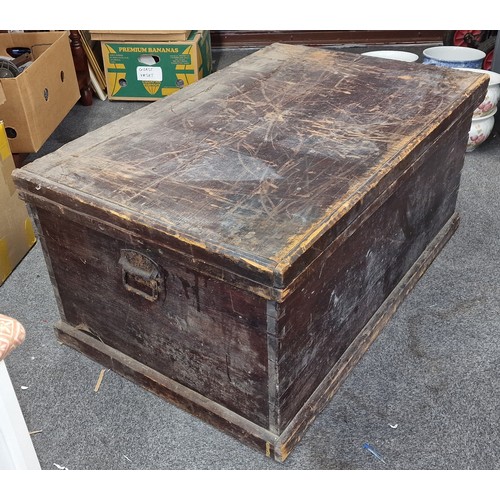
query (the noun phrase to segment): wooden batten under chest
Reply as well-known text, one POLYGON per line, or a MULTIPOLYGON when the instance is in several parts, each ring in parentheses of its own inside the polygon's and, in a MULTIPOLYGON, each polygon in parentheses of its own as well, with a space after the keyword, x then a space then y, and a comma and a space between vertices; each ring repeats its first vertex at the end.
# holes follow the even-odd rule
POLYGON ((273 44, 178 92, 90 133, 15 172, 15 182, 35 221, 62 318, 55 328, 61 341, 279 461, 283 461, 458 226, 456 201, 472 113, 485 94, 488 80, 484 75, 315 48, 273 44))

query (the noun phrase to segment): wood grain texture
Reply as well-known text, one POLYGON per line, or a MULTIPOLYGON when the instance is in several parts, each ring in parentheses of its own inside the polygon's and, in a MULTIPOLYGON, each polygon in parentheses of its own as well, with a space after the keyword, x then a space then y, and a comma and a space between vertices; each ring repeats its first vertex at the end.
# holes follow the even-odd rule
POLYGON ((453 214, 447 222, 393 290, 370 319, 322 381, 280 435, 274 447, 275 459, 283 462, 302 438, 306 430, 331 399, 354 367, 375 340, 406 297, 411 291, 456 230, 459 223, 459 214, 453 214))
POLYGON ((323 255, 307 268, 294 291, 280 305, 277 322, 278 342, 277 353, 278 378, 280 382, 277 397, 277 406, 280 412, 278 432, 282 431, 351 343, 416 260, 454 213, 469 123, 469 119, 461 119, 434 144, 430 144, 426 152, 408 173, 400 179, 390 197, 366 219, 351 225, 345 238, 341 236, 323 255))
POLYGON ((442 68, 372 58, 322 49, 276 44, 251 55, 164 100, 154 103, 59 149, 50 159, 41 158, 17 173, 18 185, 32 191, 44 179, 38 194, 121 225, 153 228, 162 240, 209 263, 218 258, 223 267, 232 265, 258 282, 286 287, 285 272, 369 194, 398 174, 397 169, 409 154, 418 154, 430 136, 437 135, 469 97, 485 86, 488 78, 442 68))
POLYGON ((206 421, 250 446, 255 448, 269 456, 273 456, 277 436, 204 396, 188 388, 116 350, 84 334, 80 331, 63 322, 58 322, 54 328, 60 341, 97 361, 128 379, 133 381, 147 390, 165 399, 193 415, 206 421))
MULTIPOLYGON (((391 44, 442 43, 444 31, 432 30, 420 30, 416 31, 408 30, 387 31, 389 30, 363 31, 356 30, 344 31, 323 30, 261 31, 233 30, 218 31, 210 30, 212 47, 263 47, 276 42, 314 46, 329 46, 341 44, 361 44, 368 45, 379 44, 386 45, 391 44)), ((398 46, 394 46, 395 51, 398 46)))
MULTIPOLYGON (((162 255, 161 250, 145 247, 132 239, 128 240, 112 238, 105 233, 79 225, 39 208, 38 217, 42 230, 40 235, 47 253, 51 256, 51 268, 61 302, 63 316, 67 323, 141 363, 227 407, 264 427, 268 426, 266 300, 198 273, 162 255), (161 287, 157 300, 151 301, 127 289, 124 282, 123 267, 120 263, 121 253, 124 249, 137 252, 158 264, 161 275, 161 287)), ((129 278, 128 283, 136 286, 129 278)))
POLYGON ((455 213, 417 260, 370 320, 361 331, 356 339, 337 362, 292 420, 280 435, 259 426, 198 393, 161 374, 137 361, 63 322, 59 322, 55 328, 60 341, 84 354, 141 386, 145 389, 165 399, 193 415, 204 420, 275 460, 283 462, 302 439, 305 432, 320 412, 331 399, 341 384, 390 319, 404 299, 410 292, 457 228, 459 219, 455 213))
POLYGON ((14 181, 32 210, 63 321, 56 329, 63 342, 279 460, 284 460, 312 420, 330 398, 456 228, 455 207, 472 112, 485 95, 488 80, 484 75, 277 43, 177 93, 91 133, 15 172, 14 181))

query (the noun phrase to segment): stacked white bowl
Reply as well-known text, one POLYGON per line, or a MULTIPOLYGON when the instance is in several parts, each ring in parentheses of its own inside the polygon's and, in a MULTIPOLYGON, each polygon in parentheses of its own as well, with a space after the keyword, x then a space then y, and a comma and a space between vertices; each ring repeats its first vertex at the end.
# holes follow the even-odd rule
POLYGON ((500 96, 500 74, 495 72, 479 69, 472 69, 468 68, 462 70, 475 72, 485 74, 489 76, 489 83, 486 96, 482 102, 474 111, 467 146, 467 151, 470 152, 474 150, 488 138, 493 128, 495 119, 494 116, 497 110, 497 106, 500 96))
POLYGON ((481 69, 482 63, 486 55, 483 51, 466 47, 444 46, 428 48, 423 51, 423 63, 454 68, 460 70, 477 72, 487 74, 490 79, 486 97, 482 103, 474 110, 466 151, 469 152, 474 150, 488 138, 494 126, 494 116, 497 110, 497 106, 500 95, 500 74, 494 72, 481 69))

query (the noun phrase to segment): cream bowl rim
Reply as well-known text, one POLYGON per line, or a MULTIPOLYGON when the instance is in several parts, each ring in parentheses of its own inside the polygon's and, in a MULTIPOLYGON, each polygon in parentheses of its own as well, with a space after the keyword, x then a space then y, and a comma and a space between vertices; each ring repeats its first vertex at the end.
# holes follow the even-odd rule
POLYGON ((485 115, 477 116, 473 116, 472 121, 475 122, 476 122, 490 118, 493 118, 495 114, 497 111, 497 106, 496 106, 485 115))
POLYGON ((412 62, 417 61, 419 57, 418 55, 408 51, 390 50, 378 50, 376 51, 371 51, 363 52, 361 55, 372 57, 379 57, 387 59, 396 60, 407 62, 412 62), (406 59, 401 59, 393 57, 386 57, 387 54, 393 54, 400 55, 411 56, 411 61, 410 58, 406 59))
POLYGON ((481 60, 486 56, 486 53, 478 49, 468 47, 448 46, 429 47, 423 51, 424 57, 440 61, 453 63, 454 62, 471 62, 481 60), (450 55, 455 53, 455 56, 450 55))

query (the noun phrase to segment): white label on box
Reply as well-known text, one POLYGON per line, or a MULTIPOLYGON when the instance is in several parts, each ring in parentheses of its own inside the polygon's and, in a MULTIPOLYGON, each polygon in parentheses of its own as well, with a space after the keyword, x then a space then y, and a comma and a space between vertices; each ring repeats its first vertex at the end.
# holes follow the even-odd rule
POLYGON ((163 77, 162 76, 162 67, 157 67, 141 66, 137 68, 137 80, 142 81, 162 81, 163 77))

